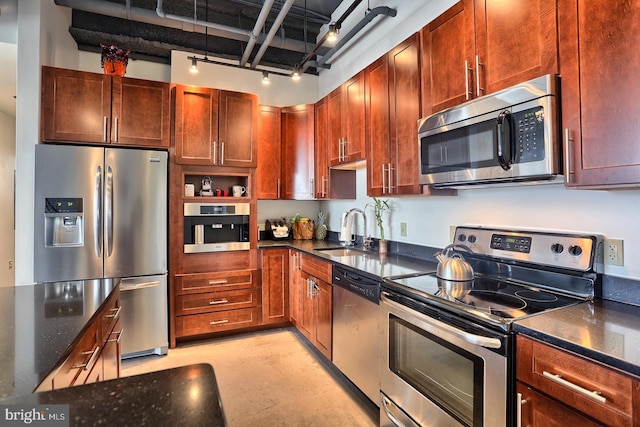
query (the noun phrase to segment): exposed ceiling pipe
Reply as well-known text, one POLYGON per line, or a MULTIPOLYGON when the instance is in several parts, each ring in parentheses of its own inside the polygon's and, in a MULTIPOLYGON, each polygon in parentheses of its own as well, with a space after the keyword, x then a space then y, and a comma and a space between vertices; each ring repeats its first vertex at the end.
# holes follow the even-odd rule
MULTIPOLYGON (((313 22, 319 24, 324 24, 330 21, 332 17, 310 10, 306 9, 300 6, 296 6, 295 3, 291 8, 289 12, 289 17, 294 17, 299 19, 303 19, 305 13, 309 22, 313 22)), ((249 6, 257 8, 262 8, 262 0, 228 0, 234 3, 249 6)))
POLYGON ((272 25, 270 30, 253 60, 251 64, 251 68, 256 68, 262 57, 273 40, 289 10, 293 4, 295 0, 286 0, 280 12, 272 25))
MULTIPOLYGON (((56 5, 92 13, 154 25, 190 32, 196 32, 205 33, 204 28, 209 28, 209 35, 247 42, 250 37, 250 31, 228 26, 200 21, 196 22, 193 18, 171 15, 167 15, 160 9, 161 14, 153 10, 136 7, 129 8, 125 5, 107 1, 89 0, 54 0, 56 5), (170 18, 171 16, 180 18, 176 20, 170 18)), ((301 41, 290 39, 272 41, 274 47, 303 53, 314 47, 301 41)), ((264 40, 264 36, 260 36, 257 41, 259 43, 264 40)), ((161 0, 157 3, 162 4, 161 0)))
MULTIPOLYGON (((316 64, 320 67, 324 67, 326 63, 334 54, 377 16, 382 15, 393 17, 397 14, 396 10, 385 6, 379 6, 369 11, 362 20, 358 22, 355 26, 332 47, 316 64)), ((303 64, 303 71, 312 65, 308 63, 303 64)))
POLYGON ((258 37, 263 28, 269 13, 273 5, 274 0, 266 0, 263 6, 257 19, 254 27, 250 34, 249 40, 242 57, 240 61, 240 66, 244 66, 247 62, 252 51, 256 43, 258 37))

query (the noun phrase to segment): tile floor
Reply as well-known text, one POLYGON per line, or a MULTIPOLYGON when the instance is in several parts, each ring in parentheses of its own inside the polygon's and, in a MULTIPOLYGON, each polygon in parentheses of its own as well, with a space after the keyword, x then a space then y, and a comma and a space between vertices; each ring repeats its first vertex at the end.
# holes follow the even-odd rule
POLYGON ((293 327, 222 338, 182 345, 175 349, 170 349, 167 356, 149 356, 123 361, 121 375, 126 376, 201 362, 210 363, 215 371, 224 412, 229 427, 256 426, 280 426, 364 427, 377 426, 379 422, 378 408, 358 390, 329 362, 323 359, 293 327))

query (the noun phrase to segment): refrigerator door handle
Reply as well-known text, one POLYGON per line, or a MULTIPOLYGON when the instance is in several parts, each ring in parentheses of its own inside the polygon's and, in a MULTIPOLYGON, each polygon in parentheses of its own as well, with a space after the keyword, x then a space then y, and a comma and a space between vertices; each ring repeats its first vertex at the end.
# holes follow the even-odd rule
POLYGON ((93 217, 94 225, 93 229, 94 245, 94 252, 96 257, 99 258, 102 256, 103 240, 102 213, 102 168, 99 164, 96 168, 94 183, 93 208, 93 217))
POLYGON ((158 281, 154 281, 138 283, 127 283, 126 284, 124 280, 120 283, 120 290, 123 291, 131 291, 140 289, 153 287, 160 286, 162 282, 158 281))
POLYGON ((113 193, 113 172, 111 167, 107 166, 106 176, 105 193, 106 200, 105 205, 105 214, 106 220, 105 224, 106 232, 106 257, 111 257, 113 250, 113 204, 114 200, 113 193))

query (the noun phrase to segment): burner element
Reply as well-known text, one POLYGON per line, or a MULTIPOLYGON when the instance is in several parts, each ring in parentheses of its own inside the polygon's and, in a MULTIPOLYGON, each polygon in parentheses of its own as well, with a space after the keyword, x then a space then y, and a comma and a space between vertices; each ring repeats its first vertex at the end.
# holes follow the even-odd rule
POLYGON ((557 301, 558 297, 552 294, 540 291, 532 290, 520 290, 515 292, 515 295, 526 300, 537 302, 547 303, 551 303, 557 301))
POLYGON ((506 314, 510 317, 516 317, 513 312, 521 311, 527 307, 527 303, 523 299, 513 295, 492 291, 486 291, 472 290, 459 301, 474 308, 488 312, 488 313, 500 315, 506 314))

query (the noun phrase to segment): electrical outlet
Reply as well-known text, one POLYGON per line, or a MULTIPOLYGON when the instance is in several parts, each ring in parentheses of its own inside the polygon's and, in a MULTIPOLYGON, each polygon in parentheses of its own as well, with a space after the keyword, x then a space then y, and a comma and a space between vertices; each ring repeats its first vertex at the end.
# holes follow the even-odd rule
POLYGON ((624 266, 624 261, 623 240, 619 239, 605 239, 604 245, 605 249, 604 260, 605 265, 620 266, 624 266))
POLYGON ((400 233, 401 237, 407 237, 407 223, 405 222, 400 222, 400 233))

